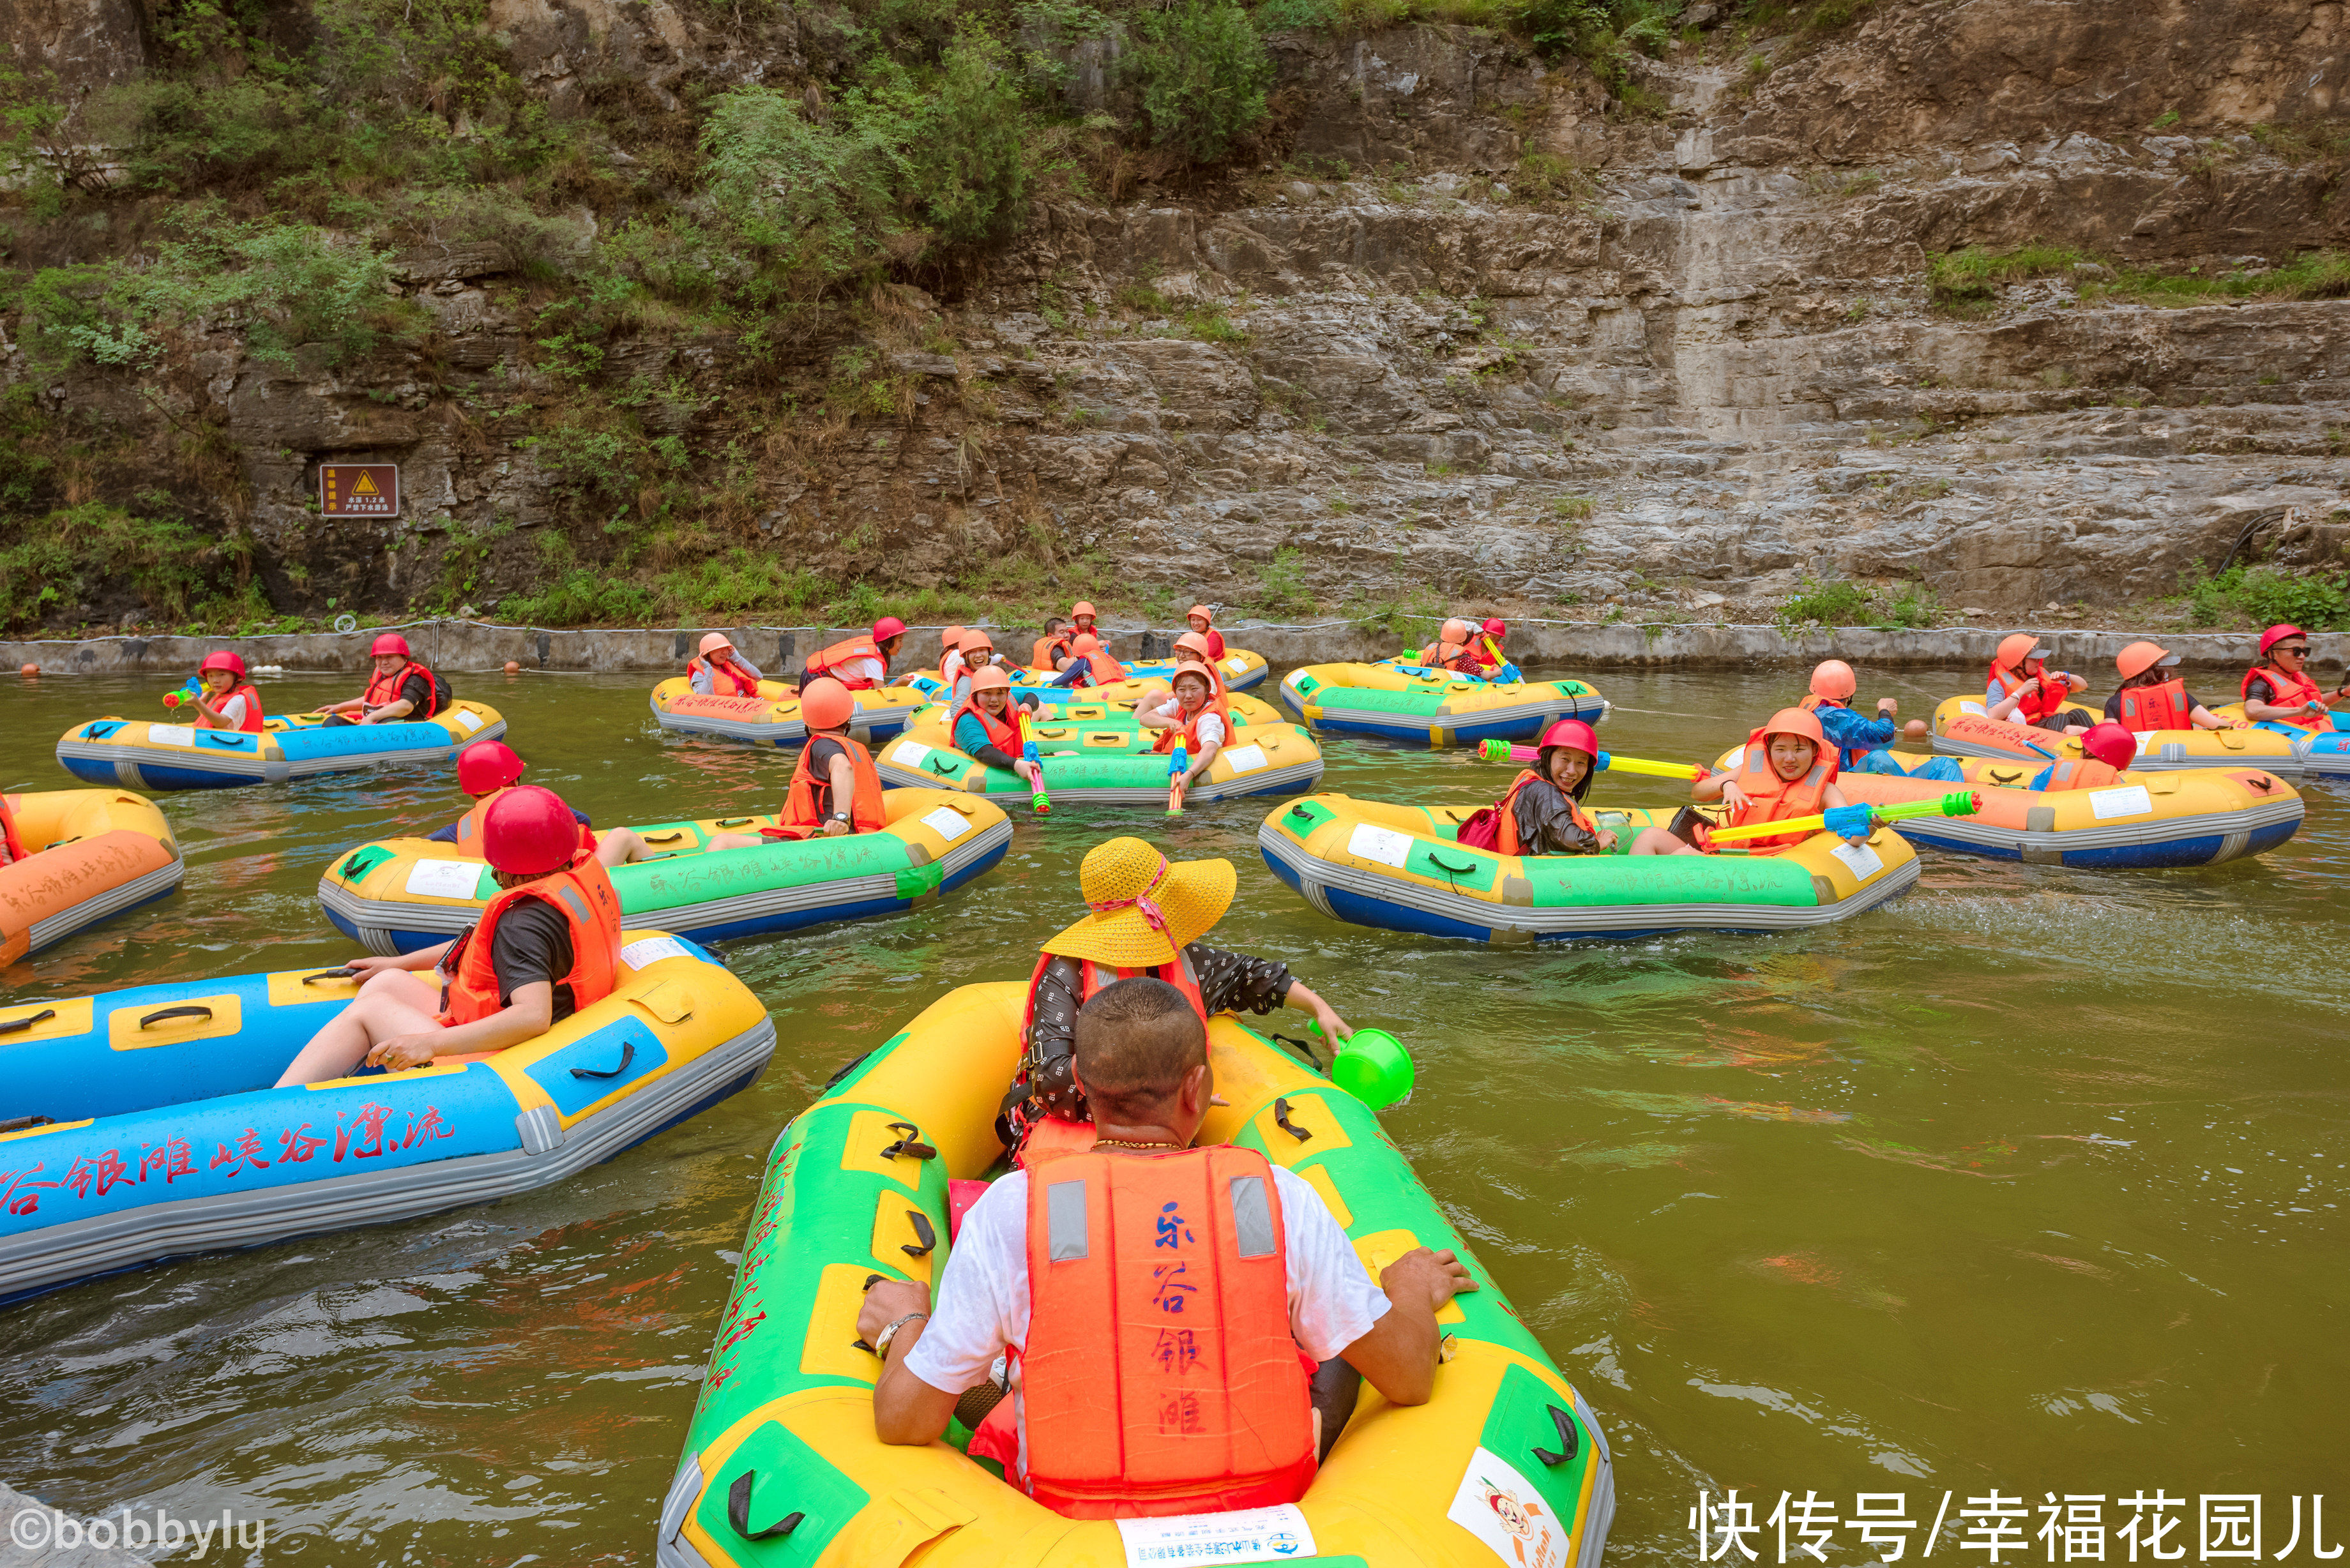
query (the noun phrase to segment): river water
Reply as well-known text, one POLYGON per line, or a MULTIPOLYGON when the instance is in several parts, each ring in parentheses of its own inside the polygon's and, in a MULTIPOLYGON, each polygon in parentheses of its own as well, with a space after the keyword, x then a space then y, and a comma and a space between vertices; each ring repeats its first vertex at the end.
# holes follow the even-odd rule
MULTIPOLYGON (((958 984, 1025 977, 1040 940, 1076 916, 1076 862, 1103 836, 1140 831, 1177 857, 1230 857, 1241 892, 1211 942, 1286 960, 1355 1023, 1392 1028, 1416 1053, 1420 1088, 1387 1123, 1433 1192, 1598 1414, 1613 1443, 1621 1498, 1612 1562, 1690 1562, 1696 1495, 1736 1488, 1764 1521, 1783 1490, 1849 1519, 1856 1492, 1901 1493, 1920 1531, 1953 1492, 1939 1549, 1960 1561, 1959 1512, 1971 1497, 2106 1496, 2168 1493, 2191 1552, 2204 1494, 2263 1493, 2267 1552, 2282 1547, 2293 1497, 2340 1488, 2349 1366, 2343 1214, 2350 1113, 2332 964, 2350 929, 2340 898, 2350 815, 2336 786, 2312 784, 2308 824, 2281 852, 2206 871, 2101 875, 1934 856, 1905 899, 1825 931, 1502 950, 1357 929, 1316 915, 1263 868, 1253 838, 1268 802, 1196 808, 1180 822, 1099 809, 1021 821, 1007 860, 967 889, 907 916, 733 945, 732 965, 774 1011, 780 1049, 758 1087, 557 1189, 400 1225, 152 1269, 0 1309, 0 1479, 66 1509, 266 1519, 269 1544, 241 1560, 345 1564, 650 1563, 652 1533, 770 1142, 831 1071, 958 984)), ((385 774, 164 798, 191 867, 183 894, 0 972, 0 1002, 339 961, 350 952, 316 905, 317 877, 340 849, 455 816, 453 774, 385 774)), ((608 825, 772 808, 790 758, 661 735, 641 678, 463 676, 460 691, 502 710, 532 774, 608 825)), ((1629 755, 1711 757, 1795 693, 1797 678, 1773 672, 1610 675, 1605 742, 1629 755)), ((52 738, 83 718, 154 711, 162 680, 48 678, 10 692, 5 788, 68 788, 52 738)), ((1506 768, 1334 738, 1324 787, 1401 801, 1492 797, 1506 768)), ((1974 672, 1877 681, 1919 716, 1974 672)), ((1595 802, 1663 805, 1675 785, 1607 775, 1595 802)), ((338 680, 264 680, 273 707, 346 695, 338 680)), ((1840 1524, 1827 1561, 1873 1561, 1840 1524)), ((2350 1535, 2350 1497, 2334 1497, 2326 1545, 2350 1535)), ((1778 1559, 1769 1525, 1747 1543, 1778 1559)))

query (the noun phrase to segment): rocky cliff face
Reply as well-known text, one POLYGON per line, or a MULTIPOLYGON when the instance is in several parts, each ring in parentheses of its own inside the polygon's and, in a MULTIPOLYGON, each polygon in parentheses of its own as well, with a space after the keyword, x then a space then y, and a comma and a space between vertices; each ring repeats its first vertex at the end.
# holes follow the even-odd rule
MULTIPOLYGON (((2338 559, 2350 524, 2350 310, 2333 275, 2294 258, 2346 244, 2336 98, 2350 78, 2350 24, 2335 0, 1882 0, 1837 32, 1698 28, 1640 76, 1631 113, 1579 65, 1553 70, 1480 30, 1436 26, 1280 39, 1285 153, 1180 199, 1053 206, 975 272, 891 292, 780 345, 646 331, 608 351, 604 369, 660 390, 641 414, 649 432, 750 464, 703 547, 749 544, 833 576, 920 587, 972 582, 1013 554, 1094 558, 1135 589, 1231 601, 1378 607, 1468 600, 1566 616, 1704 620, 1766 616, 1810 581, 1921 585, 1951 611, 2099 610, 2164 595, 2240 544, 2293 564, 2338 559), (847 357, 874 368, 889 410, 747 415, 733 390, 750 379, 818 387, 847 357)), ((526 586, 567 483, 526 442, 549 372, 504 252, 479 244, 415 247, 399 257, 398 283, 438 324, 428 342, 336 370, 255 362, 226 334, 184 345, 177 373, 144 389, 95 372, 39 389, 42 398, 155 429, 157 408, 218 421, 239 477, 234 508, 281 607, 413 597, 471 559, 478 603, 526 586), (320 460, 400 462, 411 514, 372 528, 320 523, 305 504, 320 460)), ((677 78, 794 82, 811 47, 789 16, 732 29, 660 1, 494 0, 519 70, 559 105, 629 87, 651 119, 674 110, 677 78)))

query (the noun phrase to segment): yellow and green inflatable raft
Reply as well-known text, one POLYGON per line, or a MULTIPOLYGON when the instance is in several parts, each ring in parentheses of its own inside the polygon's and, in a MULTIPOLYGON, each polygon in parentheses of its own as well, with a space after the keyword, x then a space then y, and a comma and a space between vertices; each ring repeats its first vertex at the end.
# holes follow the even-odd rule
MULTIPOLYGON (((1418 1245, 1457 1251, 1482 1285, 1439 1314, 1451 1348, 1429 1405, 1392 1407, 1367 1386, 1277 1546, 1263 1553, 1140 1559, 1115 1521, 1075 1521, 1048 1511, 961 1451, 968 1428, 924 1448, 887 1447, 875 1438, 871 1397, 880 1363, 858 1343, 856 1321, 866 1282, 876 1275, 934 1282, 949 1249, 948 1180, 1000 1175, 993 1119, 1018 1056, 1024 985, 995 982, 953 991, 834 1084, 781 1133, 773 1151, 682 1457, 657 1524, 656 1560, 664 1568, 788 1563, 801 1568, 1118 1568, 1139 1561, 1286 1561, 1337 1568, 1482 1568, 1544 1562, 1555 1568, 1597 1568, 1615 1503, 1610 1454, 1591 1407, 1559 1372, 1364 1105, 1227 1015, 1209 1031, 1219 1095, 1201 1137, 1257 1149, 1309 1180, 1329 1204, 1370 1273, 1418 1245), (1531 1532, 1523 1556, 1506 1554, 1500 1499, 1531 1532)), ((1246 1515, 1194 1515, 1201 1536, 1246 1515)))
POLYGON ((1532 742, 1553 722, 1574 718, 1596 724, 1605 716, 1607 703, 1593 687, 1581 680, 1490 681, 1440 670, 1397 664, 1336 663, 1304 667, 1286 675, 1275 689, 1283 708, 1315 730, 1384 738, 1440 749, 1498 739, 1532 742))

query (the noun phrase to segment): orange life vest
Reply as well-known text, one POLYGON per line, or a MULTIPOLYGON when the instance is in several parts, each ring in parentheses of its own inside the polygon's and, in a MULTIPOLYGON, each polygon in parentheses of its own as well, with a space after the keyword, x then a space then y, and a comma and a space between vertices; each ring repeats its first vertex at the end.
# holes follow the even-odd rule
MULTIPOLYGON (((1497 815, 1497 852, 1513 856, 1523 854, 1513 808, 1516 797, 1530 783, 1545 782, 1542 775, 1532 770, 1523 770, 1514 779, 1494 808, 1497 815)), ((1596 834, 1598 828, 1571 794, 1562 790, 1561 794, 1576 826, 1596 834)))
POLYGON ((1056 637, 1048 636, 1036 639, 1032 649, 1031 668, 1044 673, 1055 673, 1057 670, 1057 659, 1069 656, 1069 640, 1066 636, 1056 637))
POLYGON ((849 639, 823 649, 808 659, 802 677, 803 682, 827 674, 851 691, 876 689, 880 684, 866 676, 839 673, 841 667, 854 660, 869 659, 879 662, 887 670, 889 659, 868 636, 849 639))
POLYGON ((1118 682, 1128 678, 1128 672, 1123 664, 1100 646, 1081 656, 1087 660, 1089 672, 1088 685, 1099 686, 1118 682))
MULTIPOLYGON (((1759 728, 1750 735, 1733 778, 1748 803, 1731 814, 1725 826, 1742 826, 1820 814, 1825 810, 1825 792, 1838 773, 1834 747, 1815 747, 1814 765, 1800 780, 1783 780, 1770 762, 1766 732, 1759 728)), ((1741 840, 1743 846, 1752 851, 1767 852, 1797 845, 1812 835, 1800 833, 1741 840)))
POLYGON ((976 703, 975 695, 967 699, 950 714, 947 729, 950 738, 953 736, 961 717, 967 712, 979 719, 987 733, 989 743, 1016 758, 1022 750, 1017 724, 1008 703, 1006 712, 1001 716, 993 715, 976 703))
POLYGON ((1196 761, 1201 753, 1202 743, 1198 733, 1199 720, 1206 714, 1216 713, 1223 725, 1223 743, 1229 745, 1235 737, 1235 726, 1223 694, 1213 691, 1199 711, 1177 725, 1159 731, 1152 750, 1159 754, 1170 753, 1180 739, 1191 759, 1196 761))
POLYGON ((411 660, 390 676, 377 675, 371 677, 362 698, 363 707, 369 710, 387 705, 398 700, 400 689, 411 673, 422 675, 428 683, 428 698, 425 710, 407 716, 411 721, 421 722, 431 718, 447 705, 438 676, 424 666, 411 660))
MULTIPOLYGON (((1173 964, 1122 970, 1087 960, 1080 961, 1079 1006, 1115 981, 1140 976, 1160 979, 1181 992, 1205 1024, 1208 1014, 1188 953, 1179 952, 1173 964)), ((1024 1169, 1069 1154, 1088 1152, 1094 1146, 1097 1132, 1090 1120, 1079 1124, 1054 1115, 1044 1115, 1033 1125, 1017 1150, 1016 1160, 1024 1169)), ((1031 978, 1021 1033, 1024 1046, 1029 1042, 1035 1019, 1036 987, 1056 955, 1042 954, 1031 978)))
MULTIPOLYGON (((832 735, 811 735, 808 745, 803 748, 790 784, 779 827, 769 831, 773 836, 805 839, 825 825, 825 814, 818 805, 819 792, 829 785, 829 777, 816 774, 809 761, 816 738, 835 741, 845 748, 852 766, 854 792, 849 812, 852 833, 873 832, 888 824, 883 806, 883 788, 868 748, 852 738, 832 735)), ((837 809, 839 802, 829 803, 837 809)))
POLYGON ((688 661, 689 677, 701 673, 706 669, 710 674, 711 696, 758 696, 758 680, 741 671, 730 661, 723 662, 713 659, 706 663, 700 657, 688 661))
POLYGON ((1268 1161, 1261 1152, 1222 1146, 1153 1154, 1075 1154, 1029 1176, 1027 1237, 1031 1318, 1020 1351, 1030 1497, 1066 1518, 1136 1518, 1276 1506, 1302 1499, 1316 1469, 1307 1371, 1288 1324, 1284 1214, 1268 1161))
POLYGON ((26 859, 26 852, 18 834, 13 809, 5 796, 0 796, 0 845, 5 845, 6 862, 12 864, 26 859))
POLYGON ((591 858, 504 892, 488 905, 476 925, 462 935, 441 964, 449 978, 438 1022, 446 1028, 469 1023, 503 1011, 499 981, 493 966, 494 929, 499 920, 521 900, 535 898, 556 909, 566 920, 573 950, 573 967, 556 981, 570 988, 576 1011, 584 1011, 613 991, 620 948, 621 926, 619 899, 604 868, 591 858))
MULTIPOLYGON (((2298 710, 2306 702, 2324 704, 2324 694, 2319 685, 2305 674, 2293 675, 2264 665, 2254 665, 2240 681, 2240 693, 2249 701, 2250 686, 2256 678, 2268 683, 2272 691, 2271 705, 2298 710)), ((2285 723, 2309 729, 2332 728, 2330 716, 2310 717, 2297 711, 2291 718, 2261 721, 2285 723)))
POLYGON ((1413 661, 1424 667, 1446 669, 1471 674, 1482 673, 1484 667, 1476 655, 1464 644, 1440 641, 1425 647, 1413 661))
MULTIPOLYGON (((207 692, 207 700, 216 708, 224 706, 232 699, 241 696, 246 701, 244 714, 235 728, 243 732, 261 732, 265 726, 265 717, 257 691, 249 682, 235 684, 214 699, 207 692)), ((199 710, 199 722, 203 727, 213 727, 213 722, 199 710)))
POLYGON ((2182 678, 2155 685, 2123 689, 2120 692, 2118 722, 2134 732, 2191 728, 2191 710, 2182 678))
POLYGON ((2043 661, 2035 661, 2021 671, 2003 668, 1995 661, 1990 666, 1986 686, 1994 703, 2016 692, 2027 680, 2036 677, 2043 682, 2039 689, 2022 697, 2013 711, 2022 715, 2026 722, 2033 723, 2060 710, 2070 697, 2069 685, 2054 671, 2047 670, 2043 661))
MULTIPOLYGON (((502 788, 480 798, 459 821, 456 827, 456 843, 459 854, 466 857, 486 859, 483 837, 488 807, 505 791, 502 788)), ((597 846, 596 836, 586 824, 579 824, 580 849, 581 854, 592 854, 597 846)))
POLYGON ((2050 793, 2070 790, 2091 790, 2110 787, 2123 780, 2123 773, 2093 757, 2058 762, 2049 771, 2047 783, 2040 788, 2050 793))

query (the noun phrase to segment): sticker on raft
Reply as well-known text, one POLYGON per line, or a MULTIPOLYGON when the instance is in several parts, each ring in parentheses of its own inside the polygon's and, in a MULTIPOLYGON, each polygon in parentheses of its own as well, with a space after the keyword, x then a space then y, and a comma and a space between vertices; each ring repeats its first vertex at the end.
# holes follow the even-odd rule
POLYGON ((623 945, 620 955, 622 962, 632 970, 642 971, 656 962, 670 959, 691 957, 690 950, 676 939, 665 936, 641 939, 623 945))
POLYGON ((195 742, 195 731, 192 726, 150 723, 148 730, 148 739, 154 743, 176 745, 193 745, 195 742))
POLYGON ((469 711, 460 709, 452 716, 470 732, 480 728, 480 720, 469 711))
POLYGON ((1408 834, 1362 822, 1353 828, 1347 843, 1347 852, 1356 857, 1374 861, 1401 870, 1406 865, 1413 841, 1408 834))
POLYGON ((2142 784, 2091 792, 2088 798, 2094 815, 2100 821, 2152 813, 2149 791, 2142 784))
POLYGON ((927 745, 912 742, 903 742, 890 754, 890 760, 910 766, 919 766, 931 755, 931 748, 927 745))
POLYGON ((481 876, 486 867, 486 862, 426 857, 413 863, 404 888, 407 894, 468 900, 475 898, 481 876))
POLYGON ((970 826, 969 820, 961 813, 951 807, 941 806, 924 815, 920 820, 951 842, 961 836, 970 826))
POLYGON ((1884 869, 1884 863, 1879 856, 1866 844, 1839 843, 1831 848, 1830 853, 1847 865, 1858 881, 1865 883, 1884 869))
POLYGON ((1266 765, 1266 757, 1262 744, 1252 744, 1226 750, 1222 754, 1235 774, 1260 769, 1266 765))
POLYGON ((1502 1561, 1517 1568, 1566 1568, 1568 1539, 1537 1489, 1513 1467, 1481 1446, 1475 1449, 1446 1517, 1471 1532, 1502 1561))
POLYGON ((1222 1512, 1117 1521, 1129 1568, 1200 1563, 1238 1563, 1293 1561, 1317 1555, 1309 1523, 1299 1507, 1286 1505, 1222 1512))

